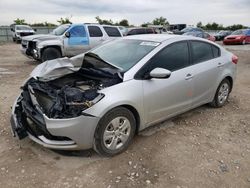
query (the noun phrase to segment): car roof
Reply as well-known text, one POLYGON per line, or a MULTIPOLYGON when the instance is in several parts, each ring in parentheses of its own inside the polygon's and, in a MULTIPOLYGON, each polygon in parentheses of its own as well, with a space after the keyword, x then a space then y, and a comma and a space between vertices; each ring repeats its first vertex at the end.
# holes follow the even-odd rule
POLYGON ((179 38, 186 39, 194 39, 188 36, 178 35, 161 34, 142 34, 140 35, 132 35, 124 37, 124 38, 129 39, 139 40, 150 41, 159 42, 163 42, 167 40, 176 38, 177 39, 181 39, 179 38))

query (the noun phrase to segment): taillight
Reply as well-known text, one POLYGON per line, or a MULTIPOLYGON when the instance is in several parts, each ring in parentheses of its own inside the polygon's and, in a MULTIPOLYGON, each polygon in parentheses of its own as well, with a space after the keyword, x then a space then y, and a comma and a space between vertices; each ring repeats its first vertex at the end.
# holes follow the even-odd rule
POLYGON ((238 57, 235 55, 233 55, 232 58, 232 63, 237 64, 238 62, 238 57))

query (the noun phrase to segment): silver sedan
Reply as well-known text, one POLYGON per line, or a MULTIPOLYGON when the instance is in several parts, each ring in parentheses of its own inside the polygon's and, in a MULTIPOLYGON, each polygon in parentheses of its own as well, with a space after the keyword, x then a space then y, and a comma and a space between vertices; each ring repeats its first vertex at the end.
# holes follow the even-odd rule
POLYGON ((23 85, 21 93, 13 104, 11 122, 13 134, 21 139, 27 136, 34 141, 48 148, 66 150, 86 149, 93 148, 102 155, 112 156, 126 150, 135 134, 148 127, 204 104, 208 103, 215 107, 221 107, 226 103, 234 83, 238 58, 234 55, 215 43, 205 40, 188 36, 164 35, 152 35, 140 35, 127 37, 106 43, 86 53, 70 58, 65 58, 48 61, 41 64, 34 69, 30 77, 23 85))

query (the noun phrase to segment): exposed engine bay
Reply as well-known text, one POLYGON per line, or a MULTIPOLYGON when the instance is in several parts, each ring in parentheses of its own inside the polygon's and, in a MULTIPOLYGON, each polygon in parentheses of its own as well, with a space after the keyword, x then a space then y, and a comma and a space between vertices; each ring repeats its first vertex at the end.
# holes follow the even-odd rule
POLYGON ((96 103, 104 97, 104 95, 97 92, 100 90, 122 82, 122 77, 121 73, 117 71, 117 69, 106 67, 97 68, 92 64, 85 62, 83 66, 77 71, 72 73, 50 81, 43 81, 33 78, 26 82, 22 89, 23 89, 22 95, 25 100, 23 101, 31 103, 33 107, 42 113, 46 114, 50 118, 71 118, 76 117, 82 114, 82 111, 90 107, 96 103))

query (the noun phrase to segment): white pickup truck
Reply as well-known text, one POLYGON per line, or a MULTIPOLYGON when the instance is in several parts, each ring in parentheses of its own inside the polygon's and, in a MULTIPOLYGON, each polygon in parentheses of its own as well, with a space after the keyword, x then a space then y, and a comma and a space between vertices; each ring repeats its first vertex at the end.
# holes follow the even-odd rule
POLYGON ((12 36, 13 42, 19 42, 21 41, 23 37, 31 35, 34 35, 35 34, 35 30, 30 27, 31 26, 25 25, 18 25, 12 24, 10 27, 12 32, 12 36))
POLYGON ((59 58, 65 56, 71 57, 85 52, 98 45, 105 41, 114 39, 123 36, 117 26, 104 25, 94 24, 65 24, 56 28, 51 34, 41 35, 37 35, 29 36, 22 38, 21 48, 21 52, 25 55, 39 61, 44 62, 44 61, 59 58))

